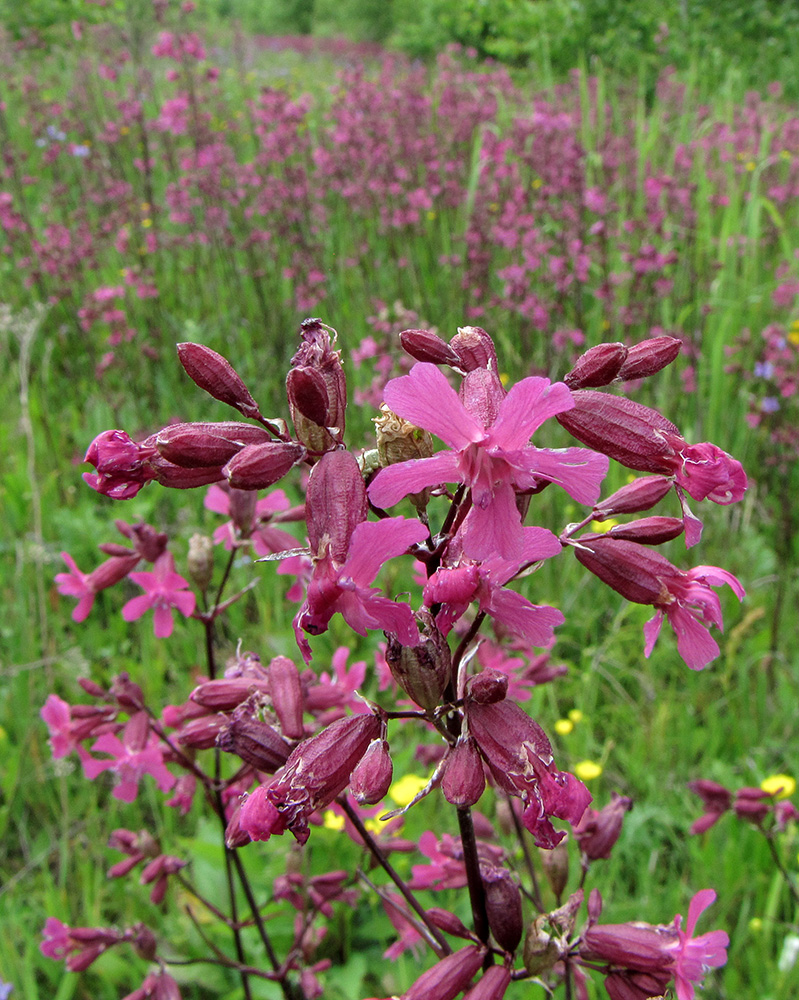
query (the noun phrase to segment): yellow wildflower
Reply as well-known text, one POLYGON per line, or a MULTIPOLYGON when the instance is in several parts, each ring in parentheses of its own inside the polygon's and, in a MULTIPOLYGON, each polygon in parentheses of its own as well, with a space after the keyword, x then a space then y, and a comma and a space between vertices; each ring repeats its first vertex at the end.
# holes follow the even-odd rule
POLYGON ((794 778, 785 774, 776 774, 768 777, 763 780, 760 785, 761 790, 778 799, 782 799, 789 798, 796 790, 797 784, 794 778))
POLYGON ((389 789, 389 795, 396 804, 401 807, 407 806, 414 798, 428 783, 428 779, 414 774, 406 774, 391 785, 389 789))
POLYGON ((603 770, 602 765, 590 760, 585 760, 576 764, 574 768, 574 774, 582 781, 590 781, 596 779, 602 774, 603 770))

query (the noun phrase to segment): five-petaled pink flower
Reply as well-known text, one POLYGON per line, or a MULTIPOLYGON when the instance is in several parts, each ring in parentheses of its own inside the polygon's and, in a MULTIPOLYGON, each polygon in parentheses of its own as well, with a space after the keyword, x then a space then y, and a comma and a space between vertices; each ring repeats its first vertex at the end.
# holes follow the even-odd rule
POLYGON ((112 770, 119 780, 112 793, 115 798, 125 802, 133 802, 138 794, 138 783, 145 774, 152 775, 161 791, 166 792, 172 789, 176 779, 165 766, 159 739, 149 728, 149 721, 145 712, 141 711, 131 716, 124 728, 121 739, 110 733, 105 733, 98 738, 91 747, 92 751, 111 755, 110 759, 83 758, 84 773, 92 781, 105 770, 112 770))
POLYGON ((710 888, 697 893, 690 902, 685 930, 681 929, 682 916, 676 916, 674 925, 677 931, 679 940, 672 945, 676 967, 674 972, 676 991, 678 1000, 694 1000, 695 993, 694 984, 698 982, 709 969, 723 966, 727 960, 726 948, 729 944, 729 938, 726 932, 719 930, 709 932, 694 938, 693 934, 699 917, 716 899, 716 892, 710 888))
POLYGON ((79 570, 73 558, 65 551, 60 554, 69 569, 69 573, 58 573, 55 578, 58 592, 64 595, 77 598, 78 602, 72 613, 72 619, 76 622, 82 622, 87 618, 93 606, 96 595, 89 582, 89 575, 79 570))
POLYGON ((521 520, 516 503, 516 491, 532 491, 549 482, 560 483, 577 502, 591 505, 598 499, 600 486, 609 465, 607 457, 584 448, 540 449, 527 444, 532 434, 547 419, 574 407, 568 386, 539 377, 529 377, 514 385, 506 395, 495 372, 482 368, 469 372, 462 383, 460 398, 435 364, 417 363, 408 375, 389 381, 384 392, 385 403, 399 416, 440 437, 450 448, 427 458, 410 460, 382 469, 369 486, 370 502, 381 508, 389 507, 407 495, 442 483, 457 482, 470 487, 472 507, 463 524, 463 548, 468 556, 480 560, 498 556, 507 560, 516 560, 523 541, 521 520))
POLYGON ((122 616, 127 621, 132 621, 142 617, 151 607, 154 611, 154 631, 157 638, 166 638, 171 635, 174 625, 172 608, 177 608, 185 617, 190 617, 195 609, 196 598, 193 592, 188 590, 189 584, 182 576, 175 572, 172 553, 165 552, 155 561, 152 571, 133 572, 128 575, 131 579, 145 590, 145 594, 132 599, 125 604, 122 610, 122 616))

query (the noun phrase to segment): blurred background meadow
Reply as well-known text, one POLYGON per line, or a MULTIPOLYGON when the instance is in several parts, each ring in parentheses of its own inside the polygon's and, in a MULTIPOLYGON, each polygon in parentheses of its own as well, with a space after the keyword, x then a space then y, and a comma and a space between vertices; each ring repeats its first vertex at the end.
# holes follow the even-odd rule
MULTIPOLYGON (((397 334, 406 327, 435 328, 447 339, 467 323, 489 330, 510 379, 536 373, 559 379, 587 346, 668 334, 684 343, 678 362, 631 393, 675 421, 689 441, 712 441, 744 463, 751 485, 742 504, 707 511, 699 556, 674 540, 666 553, 677 565, 714 564, 736 573, 748 591, 743 605, 722 594, 726 627, 719 658, 700 674, 686 669, 669 635, 645 661, 641 631, 649 609, 629 604, 564 558, 537 576, 536 602, 560 606, 567 617, 551 656, 569 672, 532 693, 528 709, 555 741, 560 767, 595 763, 590 789, 601 803, 615 790, 636 800, 616 851, 599 874, 607 920, 669 921, 701 887, 719 891, 711 922, 731 934, 730 963, 706 986, 705 997, 787 1000, 799 994, 797 910, 759 832, 729 815, 700 838, 687 835, 702 806, 685 784, 702 776, 734 788, 798 770, 799 684, 796 566, 799 476, 799 7, 787 1, 640 0, 199 0, 196 6, 161 0, 0 0, 0 446, 0 833, 0 977, 24 1000, 122 996, 141 981, 114 952, 81 977, 39 954, 40 930, 48 914, 81 926, 143 919, 181 944, 196 931, 177 907, 162 909, 106 880, 108 831, 146 821, 194 855, 195 877, 208 885, 221 877, 212 831, 199 806, 184 819, 165 809, 153 788, 126 806, 65 761, 53 764, 39 710, 50 692, 79 701, 78 677, 106 681, 126 669, 155 704, 181 699, 201 656, 200 639, 184 627, 164 642, 119 615, 125 594, 103 593, 85 624, 71 621, 72 602, 54 589, 64 550, 86 571, 100 562, 97 543, 117 540, 114 519, 143 520, 182 537, 219 526, 199 492, 148 489, 124 504, 98 497, 81 482, 83 453, 97 432, 116 426, 142 437, 171 420, 228 419, 227 411, 193 387, 175 360, 176 342, 197 340, 230 358, 268 415, 285 415, 284 379, 303 318, 316 315, 338 330, 356 412, 347 423, 350 447, 366 447, 384 380, 400 372, 397 334)), ((393 931, 381 908, 338 913, 324 947, 336 963, 324 995, 354 1000, 386 987, 374 976, 393 931)), ((223 640, 268 656, 292 652, 292 606, 272 568, 242 565, 240 582, 261 581, 232 614, 223 640)), ((236 996, 208 968, 187 966, 180 981, 186 997, 236 996)), ((547 492, 537 499, 535 522, 555 529, 583 516, 547 492)), ((799 867, 797 829, 791 824, 776 844, 794 885, 799 867)), ((413 957, 401 958, 388 988, 401 991, 416 975, 413 957)), ((317 642, 319 664, 350 636, 335 628, 317 642)), ((256 881, 269 871, 269 852, 244 853, 256 881)), ((315 850, 359 853, 323 829, 315 850)), ((406 820, 410 837, 430 825, 422 806, 406 820)), ((373 660, 375 640, 351 647, 353 659, 373 660)), ((614 469, 605 492, 624 483, 626 472, 614 469)))

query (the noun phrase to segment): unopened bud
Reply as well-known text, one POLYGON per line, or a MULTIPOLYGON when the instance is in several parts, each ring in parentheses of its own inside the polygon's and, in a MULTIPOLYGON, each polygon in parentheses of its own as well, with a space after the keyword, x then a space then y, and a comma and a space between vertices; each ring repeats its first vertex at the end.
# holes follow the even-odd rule
POLYGON ((474 739, 470 736, 461 735, 453 748, 448 751, 441 783, 442 792, 447 801, 459 807, 471 806, 478 802, 485 788, 485 778, 482 759, 474 739))
POLYGON ((484 705, 493 704, 502 700, 506 697, 509 680, 507 674, 494 669, 488 668, 470 678, 467 683, 467 694, 471 701, 484 705))
POLYGON ((569 869, 569 855, 566 838, 550 850, 540 849, 539 853, 545 876, 555 897, 559 902, 568 881, 569 869))
POLYGON ((87 576, 87 586, 95 593, 114 585, 126 577, 136 566, 140 560, 138 553, 121 556, 113 556, 102 563, 87 576))
POLYGON ((493 965, 484 971, 478 983, 464 995, 464 1000, 502 1000, 511 981, 511 969, 505 965, 493 965))
POLYGON ((208 715, 193 719, 183 725, 178 733, 177 740, 183 746, 195 749, 209 749, 215 745, 219 734, 227 723, 227 716, 221 713, 208 715))
POLYGON ((456 336, 452 338, 450 345, 456 353, 459 359, 459 367, 467 372, 480 368, 489 369, 496 373, 498 369, 497 356, 493 341, 486 331, 479 327, 464 327, 458 329, 456 336))
POLYGON ((472 934, 458 917, 449 911, 436 907, 430 907, 426 912, 429 922, 446 933, 455 936, 467 939, 471 938, 472 934))
POLYGON ((400 332, 400 341, 404 350, 417 361, 438 364, 443 364, 457 368, 461 367, 461 359, 454 349, 435 333, 427 330, 410 329, 400 332))
POLYGON ((157 952, 157 942, 154 934, 151 929, 147 927, 143 924, 139 923, 132 928, 134 935, 131 942, 138 957, 150 962, 155 960, 157 952))
POLYGON ((246 445, 265 443, 272 440, 268 430, 257 425, 231 421, 215 423, 180 423, 168 426, 159 431, 154 441, 161 456, 173 464, 188 468, 197 468, 224 465, 246 445))
POLYGON ((613 793, 612 801, 598 811, 589 807, 585 812, 580 822, 572 829, 583 855, 590 860, 609 858, 613 847, 620 836, 624 814, 632 808, 632 799, 613 793))
POLYGON ((429 615, 422 631, 422 641, 415 646, 404 646, 394 637, 389 637, 385 656, 393 677, 399 686, 423 709, 430 711, 438 705, 451 676, 451 659, 448 645, 429 615))
POLYGON ((193 489, 217 483, 224 478, 224 472, 222 466, 217 466, 194 468, 187 468, 175 465, 159 455, 155 455, 149 463, 157 482, 164 487, 176 489, 193 489))
POLYGON ((366 752, 353 771, 350 780, 350 789, 357 802, 362 805, 372 805, 381 801, 386 795, 391 784, 393 773, 393 767, 387 741, 383 739, 376 739, 371 742, 366 752))
POLYGON ((336 448, 341 442, 344 430, 347 398, 346 387, 340 352, 333 349, 337 333, 317 319, 307 319, 301 325, 301 345, 292 359, 292 367, 287 378, 287 391, 290 410, 297 437, 307 448, 311 454, 318 455, 336 448))
POLYGON ((223 475, 234 489, 255 490, 265 488, 277 482, 296 464, 303 460, 306 455, 305 448, 293 442, 273 442, 249 445, 238 452, 223 468, 223 475))
POLYGON ((514 952, 521 939, 523 930, 522 902, 520 889, 507 869, 495 867, 481 866, 481 874, 485 895, 486 909, 490 930, 500 947, 509 952, 514 952))
POLYGON ((662 336, 644 341, 629 348, 626 359, 617 374, 618 378, 625 381, 651 376, 666 367, 675 360, 681 349, 681 343, 679 339, 667 336, 662 336))
POLYGON ((252 418, 260 418, 260 412, 257 404, 239 376, 226 359, 211 349, 199 344, 187 342, 177 345, 178 358, 188 374, 197 385, 215 398, 235 408, 245 416, 252 418))
POLYGON ((204 682, 192 691, 190 695, 190 700, 212 711, 231 711, 247 699, 253 692, 269 693, 270 687, 265 680, 259 680, 250 676, 219 678, 204 682))
POLYGON ((603 520, 621 514, 642 512, 650 509, 666 496, 672 486, 671 480, 663 476, 657 475, 638 478, 618 490, 606 499, 599 502, 595 508, 595 515, 597 520, 603 520))
POLYGON ((676 451, 670 442, 679 443, 683 440, 677 427, 655 410, 627 398, 590 390, 579 390, 571 393, 575 404, 574 409, 555 415, 564 428, 583 444, 612 458, 629 468, 653 473, 672 474, 680 464, 676 451))
POLYGON ((453 1000, 462 991, 468 987, 472 979, 482 966, 485 949, 476 945, 470 945, 442 959, 425 972, 402 996, 402 1000, 453 1000))
POLYGON ((306 497, 307 532, 312 553, 319 556, 323 545, 328 546, 331 557, 341 564, 345 561, 351 537, 357 525, 366 520, 368 512, 368 501, 361 473, 356 460, 350 452, 341 450, 324 454, 314 467, 309 479, 306 497))
POLYGON ((551 969, 558 960, 560 955, 560 950, 556 941, 545 929, 546 915, 541 915, 529 925, 525 938, 523 950, 523 962, 528 973, 533 976, 540 976, 551 969))
POLYGON ((190 577, 201 592, 205 592, 209 587, 213 574, 213 539, 199 533, 195 533, 190 537, 187 564, 190 577))
POLYGON ((571 370, 564 376, 563 380, 570 389, 577 389, 598 387, 607 385, 613 381, 618 374, 628 355, 628 348, 623 343, 604 343, 591 348, 579 357, 571 370))
POLYGON ((605 533, 608 538, 623 539, 648 545, 659 545, 678 537, 684 532, 684 522, 678 518, 662 516, 653 516, 646 518, 638 519, 629 523, 615 526, 605 533))
POLYGON ((273 773, 285 764, 289 756, 290 749, 286 742, 274 728, 244 712, 237 711, 220 731, 215 744, 222 750, 239 756, 243 761, 256 769, 265 773, 273 773))
POLYGON ((575 549, 576 558, 591 572, 627 599, 635 603, 648 604, 669 604, 674 600, 667 587, 667 581, 680 578, 680 571, 656 552, 636 543, 620 539, 611 539, 603 536, 578 543, 575 549))
POLYGON ((304 737, 303 713, 304 709, 304 697, 299 672, 294 662, 283 655, 273 658, 269 666, 269 678, 272 703, 279 720, 282 733, 293 740, 304 737))

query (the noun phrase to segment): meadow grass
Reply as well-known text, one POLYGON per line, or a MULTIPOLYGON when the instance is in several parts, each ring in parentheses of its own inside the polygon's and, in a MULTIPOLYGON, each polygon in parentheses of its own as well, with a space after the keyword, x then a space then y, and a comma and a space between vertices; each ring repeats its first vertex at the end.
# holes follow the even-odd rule
MULTIPOLYGON (((190 154, 199 134, 135 128, 113 143, 100 135, 139 72, 153 75, 142 116, 152 123, 169 97, 204 78, 191 66, 174 90, 143 45, 140 65, 120 65, 118 82, 96 76, 116 42, 88 37, 81 49, 48 51, 35 85, 21 85, 39 58, 35 51, 14 56, 2 137, 11 162, 4 182, 27 223, 6 222, 2 296, 15 318, 2 326, 0 519, 3 769, 0 779, 0 926, 0 975, 29 999, 120 996, 146 969, 111 954, 80 979, 38 953, 40 930, 48 914, 82 926, 142 919, 168 933, 177 953, 188 953, 199 932, 184 909, 163 911, 106 879, 108 831, 149 821, 193 855, 193 878, 211 893, 221 878, 218 839, 198 808, 182 821, 149 789, 132 807, 117 803, 103 782, 86 783, 73 765, 55 766, 37 713, 52 690, 73 701, 80 675, 104 682, 126 669, 156 705, 182 696, 186 672, 203 661, 199 637, 179 631, 165 643, 118 615, 125 593, 102 594, 89 621, 77 627, 52 582, 64 549, 86 568, 98 562, 97 543, 114 538, 113 519, 144 520, 184 536, 217 525, 197 494, 175 496, 151 487, 123 506, 91 494, 80 481, 82 451, 97 432, 116 425, 142 435, 170 420, 227 417, 184 378, 172 355, 175 341, 195 339, 223 351, 274 413, 283 413, 282 380, 300 319, 315 313, 340 330, 345 355, 376 331, 380 303, 399 303, 448 336, 467 321, 480 322, 496 337, 508 374, 563 374, 580 348, 574 342, 552 347, 560 331, 579 328, 586 342, 644 337, 657 327, 684 337, 686 358, 642 391, 694 440, 712 440, 744 461, 754 483, 740 509, 715 509, 707 518, 702 562, 723 564, 743 580, 750 594, 742 609, 726 598, 722 656, 703 674, 690 673, 664 636, 649 662, 641 658, 644 608, 628 605, 570 564, 543 567, 534 599, 559 605, 567 616, 554 655, 569 664, 568 676, 535 692, 528 709, 548 729, 575 707, 585 716, 555 747, 564 769, 589 758, 604 768, 590 788, 601 802, 615 789, 637 801, 614 855, 597 874, 609 919, 667 921, 700 887, 718 888, 713 923, 731 934, 730 962, 704 996, 790 999, 799 987, 796 965, 780 970, 776 961, 797 918, 757 831, 728 816, 701 839, 686 834, 701 809, 684 782, 702 776, 736 787, 791 768, 797 725, 795 627, 788 610, 773 627, 775 578, 782 571, 789 609, 795 593, 795 561, 777 558, 763 443, 750 432, 746 386, 729 368, 729 351, 746 327, 755 335, 773 318, 777 266, 793 259, 799 228, 795 196, 777 204, 768 186, 795 176, 799 146, 789 146, 791 110, 763 99, 742 124, 743 95, 733 85, 704 95, 699 75, 666 83, 655 99, 608 76, 578 76, 557 90, 448 64, 419 84, 405 64, 396 69, 397 111, 410 96, 429 94, 456 123, 470 122, 472 102, 483 122, 447 135, 460 195, 397 225, 379 217, 379 202, 400 211, 433 174, 410 179, 399 195, 382 186, 367 205, 313 173, 313 152, 329 146, 330 128, 346 126, 357 79, 335 87, 339 59, 263 51, 242 39, 212 53, 222 76, 197 98, 237 163, 248 163, 264 148, 251 120, 262 86, 278 108, 260 124, 292 122, 285 105, 309 90, 316 103, 280 141, 298 143, 295 153, 262 163, 259 177, 281 183, 268 225, 292 208, 292 223, 253 256, 248 202, 229 206, 228 229, 209 220, 227 197, 211 167, 199 180, 177 162, 190 154), (509 209, 511 193, 495 173, 504 156, 492 149, 535 104, 552 136, 551 156, 563 155, 562 134, 579 141, 583 189, 598 185, 619 207, 610 217, 640 226, 627 249, 580 232, 590 249, 587 278, 555 291, 545 269, 529 268, 526 279, 551 309, 538 329, 497 273, 524 260, 496 241, 493 217, 509 209), (124 269, 158 288, 158 297, 122 297, 133 339, 108 347, 115 320, 81 326, 78 314, 99 288, 121 285, 124 269), (673 284, 659 293, 649 277, 622 280, 614 308, 593 294, 603 274, 624 274, 649 238, 677 261, 659 266, 673 284), (689 201, 667 207, 665 227, 651 224, 644 180, 676 174, 675 151, 692 144, 692 158, 674 183, 689 201), (47 257, 55 225, 74 235, 85 221, 99 249, 67 263, 47 257), (183 178, 198 185, 192 225, 169 221, 166 192, 183 178), (97 169, 87 174, 84 159, 35 142, 68 122, 71 143, 90 142, 97 169), (122 209, 90 199, 110 177, 130 185, 122 209), (492 254, 485 274, 464 259, 468 236, 492 254), (300 272, 313 267, 325 276, 315 299, 300 272), (45 298, 54 300, 40 320, 24 320, 24 309, 45 298), (133 167, 145 141, 153 143, 153 170, 133 167), (166 243, 140 254, 153 228, 166 243), (56 273, 37 265, 34 236, 56 273), (475 287, 493 299, 475 316, 475 287), (207 244, 185 239, 207 223, 207 244), (99 376, 96 367, 109 348, 116 356, 99 376), (121 229, 131 236, 121 251, 112 242, 121 229), (635 306, 636 317, 622 326, 619 311, 635 306), (612 143, 634 143, 626 159, 612 143), (488 92, 497 109, 480 108, 488 92), (113 233, 101 224, 115 212, 113 233)), ((338 917, 323 951, 337 963, 325 996, 354 1000, 370 991, 401 991, 419 971, 406 955, 380 980, 374 972, 392 929, 374 901, 338 917)), ((258 575, 260 585, 233 615, 222 642, 232 652, 238 639, 264 657, 292 651, 291 607, 269 567, 238 567, 241 585, 258 575)), ((552 211, 533 200, 543 253, 558 258, 562 230, 575 225, 555 167, 542 184, 552 211)), ((222 972, 186 966, 185 997, 237 996, 222 972)), ((289 850, 282 842, 245 860, 263 891, 271 884, 270 854, 289 850)), ((342 867, 358 864, 358 852, 333 831, 321 831, 318 851, 342 852, 342 867)), ((571 513, 545 493, 538 508, 541 524, 560 525, 571 513)), ((541 177, 519 143, 519 182, 527 191, 541 177)), ((407 835, 421 834, 435 814, 424 803, 408 816, 407 835)), ((351 635, 336 627, 317 645, 320 663, 351 635)), ((780 847, 795 876, 796 831, 790 826, 780 847)), ((352 387, 371 387, 367 363, 348 367, 352 387)), ((350 427, 351 441, 366 440, 368 414, 350 427)), ((358 149, 336 169, 352 169, 369 151, 358 149)), ((415 766, 408 746, 397 754, 397 768, 415 766)), ((675 563, 684 558, 680 540, 667 548, 675 563)), ((400 144, 408 123, 398 122, 392 140, 400 144)), ((290 927, 276 925, 275 940, 289 939, 290 927)), ((370 643, 352 655, 371 660, 370 643)), ((257 996, 279 996, 267 984, 257 996)))

